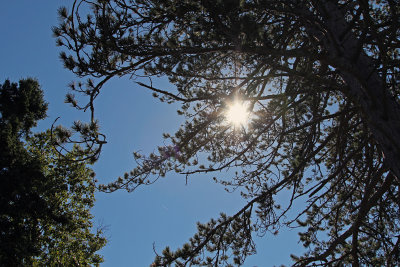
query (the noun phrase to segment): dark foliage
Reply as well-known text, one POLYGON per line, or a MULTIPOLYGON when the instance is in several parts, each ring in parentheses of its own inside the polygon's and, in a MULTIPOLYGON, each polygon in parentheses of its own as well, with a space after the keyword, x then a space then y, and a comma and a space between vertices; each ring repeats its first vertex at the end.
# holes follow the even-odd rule
POLYGON ((294 266, 379 265, 395 266, 399 264, 400 228, 400 113, 399 100, 400 6, 397 0, 371 1, 316 0, 312 1, 281 0, 167 1, 163 0, 75 1, 71 11, 60 9, 61 24, 53 29, 59 45, 68 49, 60 55, 65 66, 79 76, 91 78, 86 84, 73 84, 70 89, 90 97, 87 105, 80 107, 71 93, 66 100, 79 109, 90 109, 94 121, 94 101, 104 84, 113 77, 128 76, 151 91, 162 101, 183 103, 180 113, 188 119, 174 136, 165 135, 172 147, 160 147, 159 152, 146 156, 135 153, 138 167, 102 189, 108 191, 123 189, 132 191, 139 186, 152 183, 170 170, 189 175, 195 173, 219 173, 226 170, 236 170, 236 176, 214 179, 228 189, 240 190, 249 203, 232 216, 223 215, 219 218, 198 226, 198 233, 178 251, 172 251, 168 248, 155 258, 154 266, 178 265, 230 266, 243 264, 247 256, 256 252, 251 235, 275 232, 280 226, 299 227, 301 241, 308 251, 302 256, 293 256, 294 266), (229 104, 236 99, 247 103, 251 119, 247 127, 238 128, 226 123, 224 115, 229 104), (176 86, 174 90, 155 88, 150 79, 165 75, 176 86), (296 201, 305 203, 304 208, 291 218, 288 213, 296 201), (277 195, 289 190, 291 197, 287 203, 276 203, 277 195), (196 160, 201 153, 208 155, 207 160, 201 164, 196 160), (82 12, 81 6, 90 7, 90 12, 82 12))
POLYGON ((18 84, 7 81, 0 86, 0 190, 0 266, 8 266, 35 265, 33 266, 55 265, 62 266, 78 264, 98 263, 102 261, 101 257, 94 253, 106 243, 99 230, 96 235, 90 232, 92 225, 91 221, 92 217, 89 210, 93 205, 95 188, 92 182, 92 171, 86 167, 86 163, 76 163, 72 161, 73 154, 69 154, 64 158, 60 158, 51 144, 50 132, 31 136, 30 129, 35 126, 37 121, 46 117, 47 104, 43 101, 43 93, 37 81, 32 79, 22 80, 18 84))

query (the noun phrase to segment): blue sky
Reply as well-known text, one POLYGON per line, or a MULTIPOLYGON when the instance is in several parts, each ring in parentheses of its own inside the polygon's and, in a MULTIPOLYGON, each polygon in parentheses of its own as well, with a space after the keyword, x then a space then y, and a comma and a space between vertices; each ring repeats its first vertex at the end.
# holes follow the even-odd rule
MULTIPOLYGON (((186 242, 196 231, 196 221, 205 222, 223 212, 233 215, 245 202, 236 194, 226 193, 221 186, 214 183, 208 175, 191 176, 186 186, 184 177, 171 172, 152 186, 141 188, 133 193, 119 191, 111 194, 97 193, 97 201, 94 209, 95 223, 107 226, 106 235, 110 240, 101 252, 105 259, 103 266, 149 266, 154 258, 153 241, 159 253, 167 245, 174 249, 186 242)), ((43 130, 49 127, 57 117, 61 116, 59 122, 66 126, 71 125, 74 120, 87 120, 88 114, 76 110, 64 103, 64 96, 68 91, 67 84, 77 78, 64 68, 58 57, 61 48, 56 47, 50 28, 58 23, 57 10, 59 6, 71 6, 72 0, 18 0, 16 1, 0 1, 0 83, 7 79, 16 82, 21 78, 36 77, 44 90, 46 100, 49 104, 48 118, 39 124, 38 130, 43 130)), ((94 166, 99 182, 107 183, 135 167, 132 152, 140 150, 144 153, 155 151, 156 147, 163 144, 162 132, 173 133, 184 119, 176 114, 176 106, 158 102, 150 93, 127 79, 112 80, 105 86, 96 103, 96 116, 99 120, 102 132, 107 135, 108 144, 104 148, 100 159, 94 166)), ((283 230, 277 237, 268 235, 261 239, 256 238, 258 254, 249 258, 244 266, 270 266, 291 263, 289 254, 300 252, 296 231, 283 230)))

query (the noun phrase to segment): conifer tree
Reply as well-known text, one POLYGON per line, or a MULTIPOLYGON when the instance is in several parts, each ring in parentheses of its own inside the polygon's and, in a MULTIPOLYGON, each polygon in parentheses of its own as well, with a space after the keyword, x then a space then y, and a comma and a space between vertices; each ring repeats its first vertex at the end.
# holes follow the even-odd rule
POLYGON ((56 152, 50 131, 33 135, 30 129, 36 125, 37 121, 46 117, 47 103, 44 102, 43 93, 37 81, 32 79, 27 79, 19 81, 19 84, 6 81, 0 87, 0 159, 0 266, 86 266, 90 264, 98 264, 103 261, 101 256, 95 253, 106 243, 100 228, 95 234, 92 230, 93 223, 90 209, 94 204, 94 194, 93 171, 87 167, 87 161, 80 161, 74 152, 80 148, 76 145, 72 152, 62 157, 56 152))
POLYGON ((102 189, 108 191, 123 189, 132 191, 139 186, 149 184, 171 171, 189 175, 196 173, 215 174, 215 180, 228 189, 238 188, 248 203, 234 214, 225 215, 198 226, 198 232, 180 249, 172 251, 167 247, 154 261, 154 266, 167 266, 174 263, 178 266, 195 265, 231 266, 243 264, 247 256, 257 251, 252 236, 256 233, 266 233, 280 226, 300 227, 300 240, 308 251, 303 255, 293 255, 294 266, 378 265, 397 266, 400 262, 400 115, 399 98, 400 6, 398 0, 314 0, 310 1, 290 0, 192 0, 132 0, 94 1, 76 0, 69 12, 65 7, 59 10, 62 21, 54 30, 58 45, 67 49, 60 54, 65 66, 80 77, 89 78, 86 83, 71 84, 71 90, 88 96, 89 102, 81 106, 70 93, 66 99, 77 108, 90 110, 94 121, 94 101, 107 81, 114 77, 128 76, 155 94, 161 101, 182 103, 179 112, 188 119, 174 135, 165 134, 171 145, 159 148, 159 152, 146 156, 134 153, 139 166, 102 189), (239 127, 226 122, 226 114, 233 102, 243 102, 249 114, 249 123, 239 127), (147 80, 167 76, 176 89, 156 88, 147 80), (289 217, 288 212, 296 201, 306 203, 295 217, 289 217), (288 203, 276 203, 277 195, 288 190, 292 194, 288 203), (236 169, 236 175, 218 177, 220 171, 236 169), (200 153, 209 155, 204 162, 196 162, 200 153))

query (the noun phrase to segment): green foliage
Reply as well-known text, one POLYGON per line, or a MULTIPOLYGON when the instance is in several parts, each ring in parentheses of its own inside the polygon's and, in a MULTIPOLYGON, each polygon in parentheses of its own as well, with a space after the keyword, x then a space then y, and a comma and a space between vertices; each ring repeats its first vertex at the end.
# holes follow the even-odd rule
POLYGON ((29 79, 19 81, 19 85, 15 83, 11 83, 7 80, 1 87, 0 101, 1 105, 1 119, 2 129, 10 127, 11 134, 19 135, 28 133, 31 128, 35 126, 37 121, 45 118, 46 114, 47 106, 43 99, 43 94, 36 80, 29 79))
POLYGON ((70 266, 96 264, 102 262, 102 257, 96 253, 106 242, 101 229, 92 234, 92 216, 89 209, 94 205, 94 195, 95 187, 92 181, 94 174, 85 161, 79 162, 75 152, 78 147, 64 157, 60 157, 53 144, 50 131, 34 135, 30 134, 30 128, 36 125, 36 121, 45 117, 47 106, 43 99, 43 94, 37 81, 30 79, 20 81, 19 85, 8 81, 1 85, 0 92, 1 126, 0 141, 2 149, 0 153, 0 242, 0 259, 1 265, 10 266, 31 265, 36 266, 70 266))
MULTIPOLYGON (((189 176, 195 173, 212 173, 227 190, 237 189, 249 203, 232 216, 221 215, 218 219, 199 225, 198 232, 184 247, 174 252, 168 248, 157 256, 153 265, 177 265, 230 266, 243 264, 247 256, 255 252, 252 235, 274 232, 281 226, 299 227, 301 242, 307 250, 303 256, 293 256, 295 266, 385 265, 394 266, 399 264, 400 246, 400 105, 400 57, 399 28, 400 6, 394 1, 344 1, 240 0, 220 1, 141 0, 87 1, 76 1, 70 13, 63 9, 61 13, 62 23, 53 29, 59 45, 68 49, 60 55, 65 66, 78 76, 99 79, 70 89, 90 97, 86 106, 93 107, 93 102, 106 82, 113 77, 127 76, 135 79, 137 84, 151 90, 161 101, 182 103, 178 113, 186 117, 186 121, 174 135, 165 135, 171 146, 179 148, 179 156, 164 156, 168 149, 160 147, 159 152, 145 156, 135 153, 137 167, 111 184, 103 186, 104 191, 123 189, 131 191, 142 185, 151 184, 172 170, 189 176), (235 98, 248 103, 251 118, 248 126, 238 130, 227 123, 223 114, 235 98), (171 90, 155 87, 147 80, 166 75, 175 88, 171 90), (290 191, 291 197, 286 203, 276 203, 280 193, 290 191), (289 212, 297 202, 303 203, 303 209, 291 217, 289 212), (88 14, 80 10, 77 5, 85 3, 92 9, 88 14), (226 170, 235 171, 235 175, 220 174, 226 170), (205 153, 208 158, 201 163, 198 159, 205 153)), ((79 105, 69 96, 68 101, 75 106, 79 105)))
POLYGON ((33 255, 37 253, 39 248, 36 241, 40 234, 40 229, 36 218, 40 217, 47 218, 54 217, 54 220, 62 221, 62 218, 51 212, 51 208, 42 199, 38 191, 41 191, 40 182, 44 177, 41 171, 40 161, 30 156, 20 139, 22 135, 27 135, 30 128, 36 125, 36 120, 44 118, 47 106, 43 101, 42 93, 37 82, 33 80, 22 80, 19 85, 6 81, 1 87, 0 95, 1 103, 1 123, 0 145, 2 149, 0 154, 1 174, 0 197, 1 215, 0 219, 1 237, 1 248, 0 261, 9 265, 20 264, 26 255, 33 255))
POLYGON ((34 258, 34 265, 39 266, 46 266, 56 264, 60 266, 81 265, 97 265, 103 261, 102 257, 96 252, 102 248, 106 242, 102 229, 98 229, 93 233, 93 225, 92 221, 93 217, 90 212, 95 200, 94 196, 95 188, 93 180, 95 174, 91 169, 87 167, 87 163, 80 161, 77 151, 77 147, 61 158, 51 143, 51 138, 50 131, 43 133, 37 134, 27 140, 27 149, 34 158, 40 159, 42 167, 42 171, 47 179, 46 184, 47 192, 43 197, 47 203, 55 203, 61 214, 67 218, 67 223, 63 224, 55 224, 50 221, 42 220, 40 226, 43 233, 41 237, 43 241, 40 254, 34 258))

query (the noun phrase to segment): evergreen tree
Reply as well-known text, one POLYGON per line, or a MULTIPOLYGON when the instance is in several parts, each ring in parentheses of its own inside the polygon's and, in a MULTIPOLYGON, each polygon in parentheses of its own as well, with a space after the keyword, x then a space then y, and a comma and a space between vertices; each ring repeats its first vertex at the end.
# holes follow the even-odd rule
POLYGON ((29 130, 35 126, 37 121, 46 117, 47 104, 43 101, 43 93, 37 81, 31 79, 21 80, 18 84, 7 81, 0 86, 0 148, 0 212, 0 266, 76 266, 101 263, 103 258, 95 252, 105 245, 106 240, 102 235, 102 231, 98 230, 95 234, 91 232, 92 228, 90 209, 94 203, 94 196, 93 171, 87 167, 87 163, 74 157, 73 151, 80 150, 78 146, 64 157, 60 157, 53 145, 50 131, 34 135, 29 130))
POLYGON ((238 188, 249 203, 230 216, 222 214, 220 218, 198 225, 198 233, 180 249, 173 251, 167 248, 157 256, 153 265, 166 266, 174 262, 177 266, 194 265, 242 265, 247 256, 255 252, 252 234, 274 231, 280 226, 300 227, 300 241, 308 249, 304 255, 293 255, 294 266, 343 265, 381 265, 394 266, 400 264, 400 115, 399 98, 400 6, 397 0, 315 0, 310 1, 290 0, 197 0, 132 0, 94 1, 76 0, 69 13, 65 7, 59 10, 62 21, 54 30, 58 45, 66 47, 67 51, 60 54, 65 66, 80 77, 94 78, 84 83, 72 84, 71 89, 89 96, 88 104, 79 106, 72 93, 66 99, 78 109, 90 109, 94 120, 94 101, 107 81, 114 77, 127 76, 135 79, 138 84, 150 90, 162 101, 183 103, 179 112, 188 118, 174 136, 166 135, 172 146, 158 148, 160 152, 145 156, 135 153, 138 164, 136 168, 103 189, 110 191, 121 189, 132 191, 140 185, 150 184, 170 170, 189 175, 195 173, 219 173, 225 170, 237 170, 231 178, 214 178, 228 189, 238 188), (234 101, 245 103, 251 122, 242 128, 226 122, 226 113, 234 101), (157 88, 140 80, 143 76, 149 78, 167 76, 176 89, 157 88), (288 212, 296 201, 307 204, 295 217, 289 217, 288 212), (288 203, 276 203, 277 195, 288 190, 292 193, 288 203), (200 153, 208 153, 208 159, 201 163, 196 162, 200 153), (80 9, 85 3, 92 9, 80 9))

